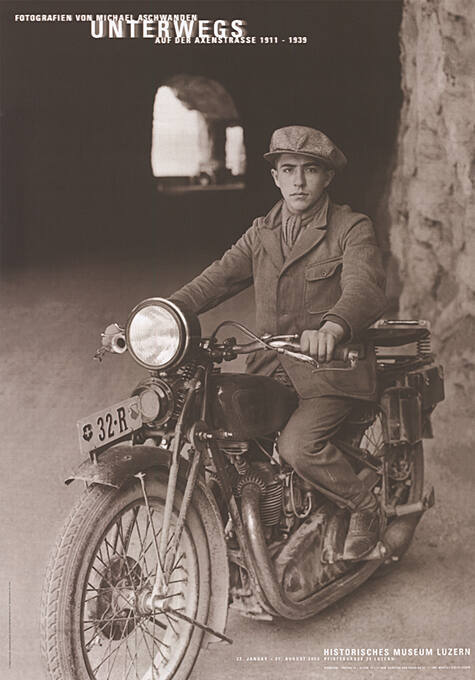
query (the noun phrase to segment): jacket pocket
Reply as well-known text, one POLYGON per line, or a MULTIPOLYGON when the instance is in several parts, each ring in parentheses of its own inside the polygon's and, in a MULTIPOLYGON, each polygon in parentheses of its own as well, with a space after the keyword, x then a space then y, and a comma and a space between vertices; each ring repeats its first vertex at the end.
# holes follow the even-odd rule
POLYGON ((330 261, 315 263, 307 267, 305 271, 305 278, 304 301, 306 311, 311 314, 321 313, 330 309, 337 301, 341 295, 340 275, 342 266, 342 258, 338 258, 330 261))

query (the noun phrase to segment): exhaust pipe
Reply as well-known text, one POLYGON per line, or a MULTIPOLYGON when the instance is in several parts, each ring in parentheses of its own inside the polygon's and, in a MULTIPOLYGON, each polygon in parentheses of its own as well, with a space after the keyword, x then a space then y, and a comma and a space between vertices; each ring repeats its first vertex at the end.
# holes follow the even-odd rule
POLYGON ((362 565, 357 571, 350 572, 304 599, 296 602, 289 599, 278 582, 274 567, 268 551, 260 515, 260 490, 255 483, 249 482, 242 487, 241 496, 242 521, 248 538, 250 551, 254 562, 255 570, 262 591, 274 614, 290 620, 301 620, 311 617, 332 604, 345 595, 351 592, 368 578, 380 565, 375 561, 362 565))
POLYGON ((412 540, 416 528, 421 518, 423 513, 421 512, 417 514, 407 515, 396 519, 390 524, 383 537, 383 543, 387 549, 388 557, 399 559, 402 554, 407 550, 412 540))
POLYGON ((416 528, 424 513, 434 505, 435 497, 433 487, 430 491, 422 500, 415 503, 397 506, 393 510, 392 515, 394 518, 387 528, 382 538, 371 552, 362 559, 367 560, 391 559, 396 562, 407 550, 412 540, 416 528))
POLYGON ((416 528, 421 518, 423 513, 419 512, 418 514, 407 515, 393 520, 385 532, 382 538, 370 552, 362 558, 362 561, 375 561, 379 560, 398 561, 408 548, 412 540, 416 528))

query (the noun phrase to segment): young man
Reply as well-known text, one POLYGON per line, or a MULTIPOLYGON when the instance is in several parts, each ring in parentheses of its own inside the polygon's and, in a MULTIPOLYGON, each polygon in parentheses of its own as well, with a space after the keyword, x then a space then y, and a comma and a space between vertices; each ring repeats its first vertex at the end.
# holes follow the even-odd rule
MULTIPOLYGON (((264 156, 273 166, 271 172, 282 197, 266 216, 257 218, 249 229, 224 255, 171 297, 199 314, 210 309, 254 283, 257 333, 286 334, 299 333, 302 351, 311 354, 322 363, 331 361, 335 346, 343 340, 352 340, 380 316, 385 307, 384 274, 371 222, 367 216, 353 212, 349 206, 333 204, 326 191, 335 173, 346 165, 346 157, 325 134, 310 127, 290 126, 274 131, 269 150, 264 156)), ((376 500, 355 473, 350 463, 332 441, 357 399, 370 400, 376 397, 375 357, 370 351, 353 372, 315 370, 288 357, 269 352, 257 352, 248 359, 247 369, 251 372, 288 378, 299 396, 299 404, 280 436, 278 446, 280 455, 307 481, 322 486, 344 498, 352 513, 344 551, 344 559, 356 560, 367 554, 377 541, 379 519, 376 500)))

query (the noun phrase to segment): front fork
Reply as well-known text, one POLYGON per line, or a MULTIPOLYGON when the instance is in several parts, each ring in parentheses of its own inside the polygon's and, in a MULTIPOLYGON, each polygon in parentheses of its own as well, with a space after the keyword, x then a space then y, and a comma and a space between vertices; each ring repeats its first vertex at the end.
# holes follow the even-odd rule
MULTIPOLYGON (((143 600, 143 605, 148 612, 172 611, 168 605, 167 592, 169 578, 172 570, 199 472, 201 463, 206 451, 212 461, 223 488, 228 508, 239 543, 249 570, 249 575, 253 588, 263 603, 265 599, 259 585, 256 568, 235 499, 215 439, 228 439, 232 434, 225 432, 214 433, 210 431, 206 423, 207 417, 207 382, 208 372, 204 367, 199 367, 194 377, 189 382, 184 404, 175 429, 163 519, 159 543, 154 535, 157 566, 153 585, 150 592, 143 600), (185 434, 190 443, 190 464, 182 500, 173 535, 170 540, 171 521, 176 492, 180 461, 180 453, 185 434), (202 389, 200 419, 185 433, 184 425, 188 413, 197 391, 202 389)), ((212 634, 222 640, 232 642, 228 637, 208 627, 204 622, 188 619, 179 611, 173 609, 173 614, 212 634)), ((140 480, 145 503, 151 522, 151 513, 143 473, 137 475, 140 480)))
MULTIPOLYGON (((157 568, 151 595, 153 599, 157 598, 162 599, 166 596, 169 579, 184 526, 188 509, 190 503, 198 473, 201 456, 200 452, 192 449, 193 459, 184 494, 174 534, 169 545, 170 522, 175 496, 179 462, 178 458, 172 460, 165 504, 164 518, 162 526, 160 545, 158 544, 155 533, 153 533, 154 546, 157 559, 157 568)), ((145 484, 145 474, 141 472, 135 475, 140 481, 150 524, 152 525, 151 511, 145 484)))
MULTIPOLYGON (((191 460, 179 513, 173 535, 170 540, 171 521, 176 492, 180 461, 180 452, 184 437, 184 422, 189 408, 195 394, 202 386, 199 374, 204 370, 200 368, 194 378, 190 380, 184 404, 176 426, 171 459, 160 542, 158 542, 153 531, 153 537, 157 560, 157 567, 151 592, 145 597, 142 604, 144 611, 152 613, 168 612, 179 618, 224 641, 233 643, 229 637, 213 629, 204 623, 191 618, 180 611, 170 607, 167 598, 168 584, 183 531, 188 511, 198 477, 203 452, 207 445, 206 424, 200 420, 194 424, 188 435, 191 445, 189 452, 191 460)), ((145 503, 150 523, 153 527, 150 506, 146 490, 144 473, 139 473, 135 476, 140 480, 145 503)), ((206 380, 205 382, 203 400, 202 415, 206 414, 206 380)))
MULTIPOLYGON (((202 451, 203 447, 195 433, 197 424, 191 429, 189 437, 192 445, 189 450, 191 462, 183 497, 173 536, 170 541, 171 521, 175 499, 180 463, 180 454, 184 439, 184 425, 187 414, 196 393, 202 386, 203 368, 199 366, 194 377, 189 380, 184 403, 176 425, 170 462, 166 497, 159 544, 153 532, 153 538, 157 561, 157 567, 151 595, 152 600, 164 598, 167 593, 168 583, 185 524, 187 514, 199 472, 202 451)), ((149 520, 152 525, 152 517, 144 480, 144 473, 139 473, 135 476, 140 480, 149 520)), ((206 394, 203 394, 203 405, 206 400, 206 394)))
MULTIPOLYGON (((173 536, 169 545, 172 513, 175 501, 176 489, 180 463, 180 454, 184 437, 184 424, 187 413, 197 391, 201 386, 200 375, 203 369, 199 368, 194 377, 190 379, 183 407, 176 425, 171 458, 164 512, 160 541, 158 545, 154 536, 157 559, 157 567, 151 597, 153 601, 164 598, 167 593, 168 583, 183 531, 188 510, 198 475, 201 458, 201 447, 197 447, 192 444, 189 452, 192 457, 191 464, 179 513, 173 536)), ((150 511, 144 481, 141 479, 143 495, 151 522, 150 511)))

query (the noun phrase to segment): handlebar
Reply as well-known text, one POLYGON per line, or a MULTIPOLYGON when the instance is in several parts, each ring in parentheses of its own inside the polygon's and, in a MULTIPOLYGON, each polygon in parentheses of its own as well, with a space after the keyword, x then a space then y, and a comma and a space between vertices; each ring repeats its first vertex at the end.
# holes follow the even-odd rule
MULTIPOLYGON (((235 321, 224 321, 217 326, 210 338, 202 338, 199 342, 199 347, 208 353, 213 361, 217 362, 233 360, 240 354, 247 354, 259 350, 271 350, 307 364, 308 365, 321 370, 332 371, 350 370, 356 367, 358 361, 364 357, 364 345, 349 345, 341 344, 335 347, 332 356, 332 361, 344 362, 347 366, 343 367, 321 365, 314 357, 301 351, 300 344, 300 339, 297 334, 279 335, 264 334, 260 337, 240 323, 235 321), (217 343, 216 336, 221 328, 228 325, 234 326, 251 338, 252 342, 241 344, 237 343, 235 337, 229 337, 222 343, 217 343)), ((127 351, 127 345, 124 330, 116 324, 110 324, 102 335, 102 346, 97 350, 94 358, 101 360, 105 352, 120 353, 127 351)))
POLYGON ((212 350, 216 353, 216 350, 222 354, 222 358, 226 360, 232 360, 239 354, 247 354, 259 350, 272 350, 322 370, 350 370, 356 367, 358 360, 363 357, 363 350, 362 346, 350 345, 340 345, 334 348, 332 361, 341 361, 347 363, 348 367, 323 367, 315 358, 310 355, 303 353, 300 348, 299 337, 297 334, 289 335, 276 335, 264 334, 250 343, 242 344, 237 343, 235 338, 229 338, 221 345, 215 345, 212 350))

